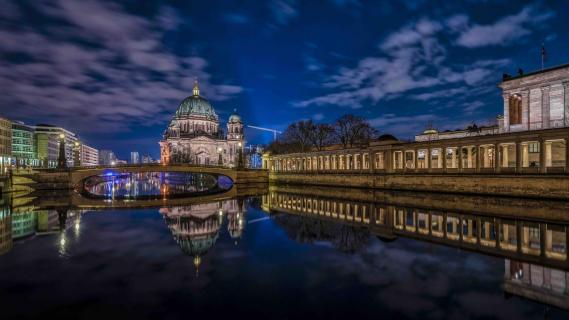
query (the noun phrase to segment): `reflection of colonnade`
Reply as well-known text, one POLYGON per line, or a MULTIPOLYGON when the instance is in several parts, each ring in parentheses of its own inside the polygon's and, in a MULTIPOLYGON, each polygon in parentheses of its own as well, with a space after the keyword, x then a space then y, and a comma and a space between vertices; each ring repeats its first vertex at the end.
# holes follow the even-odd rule
POLYGON ((569 309, 569 272, 561 270, 515 260, 505 259, 505 271, 503 288, 506 293, 519 296, 542 303, 550 304, 563 309, 569 309))
POLYGON ((554 266, 569 267, 567 251, 569 240, 568 224, 542 222, 525 219, 502 218, 498 216, 485 216, 453 212, 446 212, 424 208, 415 208, 397 205, 344 200, 298 194, 272 192, 262 197, 263 209, 268 212, 272 210, 285 213, 312 216, 360 226, 366 226, 377 236, 390 239, 400 236, 415 238, 463 248, 499 256, 509 257, 524 261, 548 263, 554 266))
POLYGON ((244 227, 244 217, 246 210, 242 199, 233 199, 230 200, 185 206, 169 207, 160 209, 160 213, 164 216, 166 222, 175 240, 181 248, 184 253, 192 257, 197 273, 201 264, 202 258, 215 244, 218 238, 221 227, 223 223, 223 217, 227 215, 228 223, 228 231, 231 237, 235 239, 241 237, 244 227))

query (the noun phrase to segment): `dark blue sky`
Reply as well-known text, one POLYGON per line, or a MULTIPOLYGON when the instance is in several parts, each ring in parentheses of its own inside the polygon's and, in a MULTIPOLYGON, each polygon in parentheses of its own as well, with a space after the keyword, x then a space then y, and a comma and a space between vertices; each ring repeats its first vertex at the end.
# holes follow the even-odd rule
MULTIPOLYGON (((515 73, 519 67, 528 72, 540 68, 540 49, 543 41, 548 52, 546 67, 569 62, 569 23, 564 13, 569 12, 569 1, 374 1, 352 0, 293 1, 279 0, 257 1, 133 1, 113 2, 88 0, 30 1, 0 0, 0 115, 30 123, 46 122, 70 128, 89 144, 100 149, 113 149, 123 159, 132 149, 158 157, 158 140, 180 101, 190 93, 194 77, 200 78, 202 94, 212 102, 224 122, 235 107, 248 124, 284 129, 288 123, 302 119, 331 122, 344 113, 354 113, 367 117, 380 132, 408 139, 431 122, 440 129, 462 128, 473 121, 484 125, 503 111, 498 85, 503 72, 515 73)), ((271 134, 246 130, 247 139, 252 143, 269 142, 271 134)))

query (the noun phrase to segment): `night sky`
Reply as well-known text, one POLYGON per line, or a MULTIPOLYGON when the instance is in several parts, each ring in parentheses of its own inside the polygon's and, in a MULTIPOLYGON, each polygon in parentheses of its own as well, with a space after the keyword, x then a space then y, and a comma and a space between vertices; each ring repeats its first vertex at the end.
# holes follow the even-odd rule
MULTIPOLYGON (((65 127, 77 133, 83 141, 99 149, 112 149, 125 160, 132 149, 159 157, 158 140, 180 102, 190 94, 195 76, 199 79, 202 95, 210 100, 224 123, 235 108, 247 124, 283 129, 291 122, 303 119, 331 122, 344 113, 354 113, 365 117, 381 132, 408 139, 431 123, 440 130, 461 128, 471 123, 486 124, 502 112, 501 92, 496 86, 504 72, 515 74, 520 67, 527 72, 541 68, 541 44, 545 44, 547 55, 546 67, 569 62, 569 1, 374 1, 352 0, 289 1, 285 0, 253 1, 131 1, 116 2, 84 0, 36 1, 0 0, 0 115, 31 124, 48 123, 65 127)), ((246 130, 246 138, 251 143, 270 142, 272 134, 246 130)))

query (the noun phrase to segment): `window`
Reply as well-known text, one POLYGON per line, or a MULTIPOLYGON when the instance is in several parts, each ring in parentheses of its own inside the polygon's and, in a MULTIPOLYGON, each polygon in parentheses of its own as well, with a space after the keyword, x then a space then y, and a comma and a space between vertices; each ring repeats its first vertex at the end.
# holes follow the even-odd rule
POLYGON ((539 143, 537 142, 530 142, 528 146, 529 153, 538 153, 540 152, 539 143))
POLYGON ((521 124, 522 122, 522 99, 520 95, 516 94, 509 97, 509 123, 512 125, 521 124))

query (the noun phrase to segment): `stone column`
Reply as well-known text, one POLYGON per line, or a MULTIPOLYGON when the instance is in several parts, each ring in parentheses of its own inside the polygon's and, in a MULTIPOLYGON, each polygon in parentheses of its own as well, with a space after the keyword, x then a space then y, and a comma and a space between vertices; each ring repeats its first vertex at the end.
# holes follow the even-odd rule
POLYGON ((545 163, 546 167, 548 167, 552 166, 552 144, 547 142, 544 142, 545 146, 545 151, 546 149, 545 156, 545 163))
POLYGON ((542 129, 545 129, 550 127, 550 101, 549 94, 550 88, 551 87, 547 86, 541 88, 542 92, 542 129))
POLYGON ((413 158, 414 164, 414 169, 416 170, 418 167, 418 150, 416 149, 414 149, 414 160, 413 158))
POLYGON ((447 166, 447 161, 446 157, 447 153, 447 148, 446 146, 442 146, 441 149, 442 164, 441 167, 443 170, 443 172, 446 172, 447 166))
POLYGON ((540 236, 540 255, 541 257, 545 257, 546 241, 546 225, 545 223, 541 223, 539 224, 540 236))
POLYGON ((480 151, 480 147, 479 145, 475 145, 474 147, 476 151, 476 157, 474 158, 476 162, 476 172, 480 172, 480 158, 481 160, 480 151))
POLYGON ((568 173, 569 173, 569 138, 565 138, 564 141, 565 139, 565 172, 568 173))
POLYGON ((530 126, 530 122, 529 109, 530 111, 529 104, 529 90, 525 90, 521 91, 520 94, 522 98, 522 126, 524 130, 529 130, 530 126))
POLYGON ((457 149, 458 168, 459 172, 463 171, 462 170, 462 157, 463 159, 462 152, 462 146, 459 146, 457 149))
POLYGON ((467 166, 469 169, 472 168, 472 150, 471 146, 468 146, 467 149, 467 166))
MULTIPOLYGON (((568 126, 569 128, 569 82, 565 82, 563 83, 564 91, 564 101, 564 112, 565 126, 568 126)), ((567 162, 569 159, 566 159, 567 162)))
POLYGON ((544 173, 546 172, 545 153, 546 153, 544 140, 541 138, 539 139, 540 151, 540 166, 539 171, 540 173, 544 173))
POLYGON ((500 154, 499 148, 499 144, 494 144, 494 164, 495 172, 499 172, 500 170, 500 158, 499 154, 500 154))
POLYGON ((517 141, 516 144, 516 171, 517 173, 521 173, 522 169, 522 155, 523 157, 522 150, 522 146, 520 141, 517 141))
POLYGON ((503 127, 504 132, 509 132, 509 122, 510 124, 509 117, 509 100, 510 94, 508 93, 503 93, 504 110, 503 119, 504 129, 503 127))

